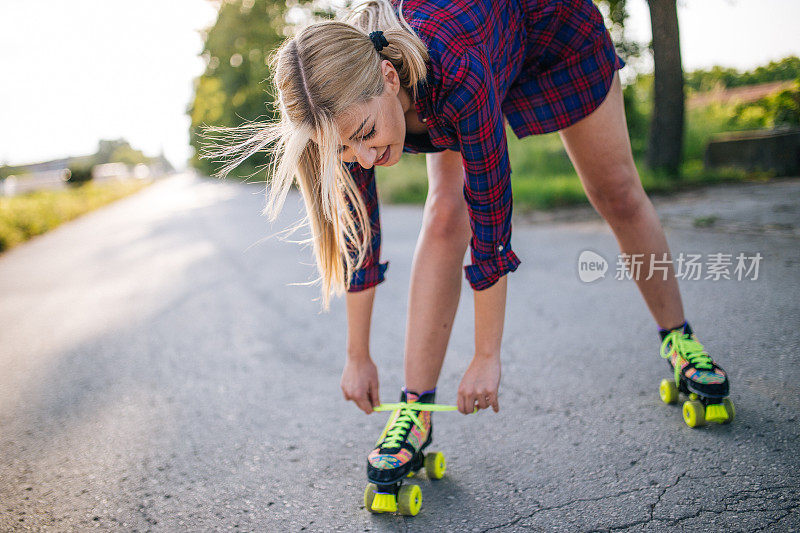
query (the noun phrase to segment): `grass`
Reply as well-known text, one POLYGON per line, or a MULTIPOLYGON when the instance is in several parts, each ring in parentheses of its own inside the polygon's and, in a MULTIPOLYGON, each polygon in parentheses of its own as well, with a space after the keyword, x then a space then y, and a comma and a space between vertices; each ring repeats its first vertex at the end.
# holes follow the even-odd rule
POLYGON ((702 217, 694 218, 693 223, 694 227, 703 228, 710 227, 715 224, 719 217, 713 215, 702 217))
MULTIPOLYGON (((508 130, 508 138, 512 172, 512 183, 515 211, 545 210, 564 206, 588 204, 588 200, 557 133, 518 139, 508 130)), ((732 130, 733 107, 714 104, 707 107, 687 111, 684 150, 684 162, 679 177, 664 176, 651 171, 646 167, 641 149, 635 152, 634 157, 643 186, 648 193, 660 194, 689 189, 703 185, 770 179, 770 173, 749 173, 736 169, 705 169, 702 160, 706 145, 714 134, 732 130)), ((405 154, 398 164, 378 171, 378 184, 381 200, 389 203, 424 204, 427 192, 427 176, 424 155, 405 154)), ((633 148, 646 146, 646 138, 633 138, 633 148)), ((639 107, 647 112, 647 107, 643 105, 639 107)))
POLYGON ((44 233, 60 225, 81 215, 136 192, 147 186, 151 182, 139 180, 128 180, 95 184, 90 182, 80 186, 52 191, 38 191, 10 198, 0 197, 0 252, 7 250, 33 237, 44 233))

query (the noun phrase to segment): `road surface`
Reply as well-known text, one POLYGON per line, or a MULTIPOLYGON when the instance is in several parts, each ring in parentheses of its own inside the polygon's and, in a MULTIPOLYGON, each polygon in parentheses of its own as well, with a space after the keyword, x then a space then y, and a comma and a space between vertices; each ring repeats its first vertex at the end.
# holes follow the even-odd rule
MULTIPOLYGON (((330 313, 320 313, 316 287, 292 285, 313 280, 311 250, 270 236, 300 219, 298 197, 291 195, 285 212, 272 227, 261 214, 264 188, 181 175, 162 181, 138 194, 73 221, 0 257, 0 526, 2 531, 704 531, 787 531, 800 529, 800 320, 798 179, 722 190, 726 198, 759 201, 730 210, 708 191, 659 201, 673 253, 762 255, 757 279, 680 280, 687 316, 709 351, 730 373, 737 418, 734 424, 691 430, 683 424, 679 407, 662 405, 657 394, 658 380, 669 375, 652 320, 633 282, 615 279, 617 246, 610 231, 596 216, 534 224, 516 221, 513 246, 524 263, 510 278, 499 414, 436 414, 436 447, 448 456, 448 476, 437 483, 420 478, 425 503, 418 517, 372 516, 362 508, 366 456, 385 423, 385 414, 366 416, 340 397, 339 380, 344 357, 345 319, 342 299, 334 302, 330 313), (577 259, 587 249, 609 261, 605 277, 591 283, 580 281, 577 259)), ((419 207, 384 207, 384 257, 391 261, 387 281, 377 291, 372 353, 380 369, 382 400, 395 402, 401 385, 406 299, 412 253, 421 220, 419 207)), ((467 282, 439 386, 438 400, 454 404, 459 381, 472 355, 472 300, 467 282)))

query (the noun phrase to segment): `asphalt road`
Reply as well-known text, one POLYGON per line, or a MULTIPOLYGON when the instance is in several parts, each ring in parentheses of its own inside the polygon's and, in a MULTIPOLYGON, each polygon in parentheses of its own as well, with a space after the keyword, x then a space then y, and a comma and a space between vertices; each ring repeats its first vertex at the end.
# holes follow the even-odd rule
MULTIPOLYGON (((735 213, 707 192, 674 202, 659 201, 673 252, 763 255, 757 280, 681 280, 688 318, 712 355, 729 371, 737 414, 735 424, 692 430, 683 424, 679 407, 662 405, 657 394, 658 381, 668 375, 653 322, 633 282, 614 279, 616 241, 597 217, 575 217, 580 222, 515 223, 514 248, 524 263, 510 278, 499 414, 437 413, 435 446, 448 456, 448 475, 440 482, 419 479, 424 496, 423 511, 415 518, 370 515, 362 506, 366 456, 385 422, 385 414, 366 416, 340 397, 339 380, 344 357, 345 319, 342 299, 335 301, 330 313, 320 315, 316 287, 290 285, 312 279, 311 250, 269 236, 300 218, 296 195, 272 229, 261 215, 262 188, 177 175, 0 256, 0 530, 5 531, 687 531, 800 531, 800 317, 798 180, 725 190, 729 198, 768 198, 750 207, 740 203, 736 220, 755 220, 748 230, 725 223, 735 213), (610 262, 606 278, 588 284, 578 278, 577 257, 588 248, 610 262), (697 230, 687 220, 711 216, 717 221, 697 230)), ((372 352, 380 368, 383 401, 395 401, 402 382, 402 348, 411 255, 422 217, 419 207, 384 207, 384 257, 391 261, 387 281, 377 293, 372 352)), ((453 404, 460 377, 472 355, 472 298, 466 284, 437 399, 453 404)))

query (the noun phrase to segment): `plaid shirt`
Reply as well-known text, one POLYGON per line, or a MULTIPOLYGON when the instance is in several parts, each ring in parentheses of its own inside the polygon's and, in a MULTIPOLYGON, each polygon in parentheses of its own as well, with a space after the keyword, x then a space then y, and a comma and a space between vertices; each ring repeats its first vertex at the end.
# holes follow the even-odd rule
MULTIPOLYGON (((512 211, 511 175, 504 117, 519 138, 563 129, 591 113, 605 98, 616 70, 625 65, 616 53, 601 16, 591 0, 478 0, 406 0, 403 4, 403 15, 429 49, 430 59, 427 82, 420 85, 415 107, 419 118, 427 124, 429 137, 407 135, 403 152, 415 153, 434 152, 449 149, 462 152, 465 171, 464 195, 469 209, 472 237, 470 243, 472 264, 465 267, 466 278, 474 290, 486 289, 521 263, 511 247, 512 211)), ((380 227, 374 170, 352 163, 347 165, 362 193, 370 215, 373 234, 372 245, 364 265, 351 279, 350 292, 366 289, 383 281, 388 263, 379 263, 380 227)))

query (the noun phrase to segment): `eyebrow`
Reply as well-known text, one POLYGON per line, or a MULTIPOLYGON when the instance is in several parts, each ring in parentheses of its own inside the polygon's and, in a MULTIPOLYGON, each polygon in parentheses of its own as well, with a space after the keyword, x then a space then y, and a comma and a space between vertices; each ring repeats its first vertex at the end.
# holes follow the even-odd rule
POLYGON ((372 115, 368 115, 360 125, 353 135, 350 136, 349 140, 354 140, 354 138, 361 130, 365 124, 369 119, 372 115))

